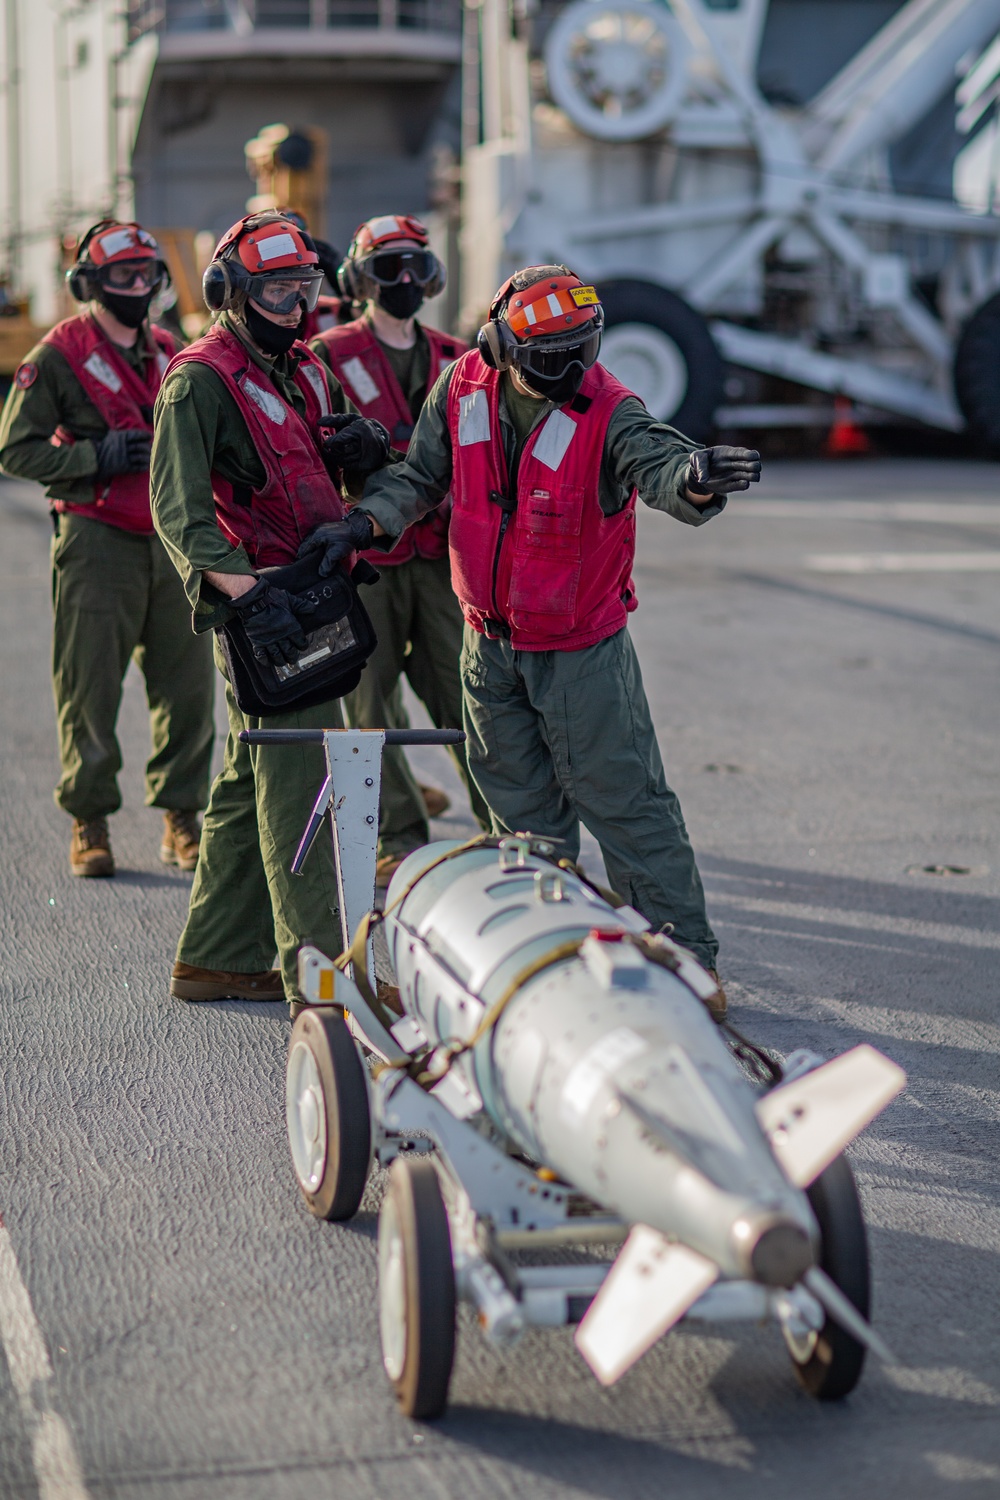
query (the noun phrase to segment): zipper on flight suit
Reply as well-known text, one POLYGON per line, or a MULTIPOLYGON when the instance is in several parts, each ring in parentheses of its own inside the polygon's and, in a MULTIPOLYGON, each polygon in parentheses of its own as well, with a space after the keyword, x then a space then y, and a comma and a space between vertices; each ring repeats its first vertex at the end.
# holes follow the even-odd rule
MULTIPOLYGON (((520 460, 526 445, 543 420, 553 408, 549 401, 540 403, 541 409, 522 443, 515 442, 508 468, 509 472, 507 494, 495 489, 488 494, 490 501, 500 506, 502 512, 499 530, 493 559, 491 597, 494 614, 497 621, 509 625, 500 612, 497 594, 498 574, 503 544, 510 520, 517 507, 517 486, 520 460)), ((508 415, 507 421, 513 429, 508 415)))

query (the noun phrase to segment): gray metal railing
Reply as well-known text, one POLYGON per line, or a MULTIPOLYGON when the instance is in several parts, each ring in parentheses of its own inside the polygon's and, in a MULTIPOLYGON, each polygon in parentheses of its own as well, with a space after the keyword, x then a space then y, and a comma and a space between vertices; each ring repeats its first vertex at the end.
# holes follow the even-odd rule
POLYGON ((242 34, 271 29, 326 31, 347 28, 378 28, 459 33, 461 26, 461 0, 134 0, 127 10, 130 41, 153 31, 167 34, 220 31, 242 34))

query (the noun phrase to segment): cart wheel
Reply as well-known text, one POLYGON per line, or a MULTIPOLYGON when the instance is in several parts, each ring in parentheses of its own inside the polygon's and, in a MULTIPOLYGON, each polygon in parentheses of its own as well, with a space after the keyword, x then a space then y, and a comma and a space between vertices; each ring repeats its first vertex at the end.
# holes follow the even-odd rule
POLYGON ((343 1221, 353 1217, 360 1205, 369 1172, 371 1149, 370 1111, 363 1065, 343 1015, 339 1011, 306 1009, 293 1026, 286 1075, 286 1122, 293 1167, 308 1209, 320 1219, 343 1221))
MULTIPOLYGON (((862 1211, 851 1167, 844 1155, 837 1157, 805 1192, 820 1226, 822 1245, 819 1265, 867 1320, 870 1306, 870 1278, 867 1239, 862 1211)), ((822 1328, 799 1339, 785 1331, 785 1337, 801 1383, 812 1396, 820 1400, 838 1400, 851 1392, 861 1376, 866 1349, 827 1315, 822 1328)))
POLYGON ((445 1409, 455 1349, 456 1294, 449 1223, 434 1165, 426 1159, 398 1159, 393 1164, 379 1222, 379 1278, 380 1326, 384 1365, 405 1416, 429 1420, 441 1416, 445 1409))

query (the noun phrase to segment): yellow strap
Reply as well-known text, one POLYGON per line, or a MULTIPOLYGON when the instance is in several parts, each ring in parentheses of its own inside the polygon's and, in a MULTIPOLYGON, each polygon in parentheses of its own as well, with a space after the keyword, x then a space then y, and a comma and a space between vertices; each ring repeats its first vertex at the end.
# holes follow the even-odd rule
POLYGON ((578 955, 584 938, 567 941, 548 951, 519 972, 489 1009, 471 1037, 466 1041, 449 1050, 446 1064, 440 1072, 434 1074, 424 1073, 418 1076, 417 1081, 423 1087, 433 1086, 445 1076, 458 1057, 474 1049, 482 1039, 494 1029, 508 1004, 528 981, 544 970, 564 960, 578 955))
POLYGON ((468 851, 486 844, 493 835, 480 835, 438 857, 422 871, 384 911, 371 910, 360 921, 350 945, 332 963, 342 972, 352 965, 355 986, 385 1029, 391 1031, 392 1026, 399 1017, 387 1011, 369 983, 367 965, 367 945, 372 930, 383 922, 388 914, 402 903, 424 876, 443 863, 468 851))
POLYGON ((557 861, 558 868, 574 874, 585 885, 597 894, 610 906, 615 910, 624 906, 628 903, 615 892, 589 879, 575 862, 565 857, 557 861))

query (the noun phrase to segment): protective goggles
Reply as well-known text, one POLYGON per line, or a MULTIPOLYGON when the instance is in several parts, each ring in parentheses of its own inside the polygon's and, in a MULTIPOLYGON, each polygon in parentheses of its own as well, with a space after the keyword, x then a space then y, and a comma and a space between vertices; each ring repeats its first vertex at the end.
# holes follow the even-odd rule
POLYGON ((164 278, 164 267, 162 262, 153 258, 134 261, 122 261, 110 263, 96 269, 95 274, 100 285, 111 291, 128 292, 133 291, 137 292, 154 291, 159 288, 164 278))
POLYGON ((400 283, 404 275, 409 273, 411 280, 418 285, 425 285, 434 279, 439 269, 437 258, 431 250, 413 250, 377 252, 365 258, 359 268, 365 276, 383 286, 392 286, 400 283))
POLYGON ((533 376, 546 381, 557 381, 576 365, 586 371, 591 368, 597 360, 600 349, 603 326, 603 322, 590 325, 593 330, 581 338, 579 330, 574 330, 576 337, 572 342, 568 340, 555 346, 549 341, 545 344, 518 343, 512 353, 512 360, 527 379, 533 376))
POLYGON ((291 275, 269 274, 252 275, 240 279, 239 283, 250 299, 269 312, 280 315, 292 312, 302 303, 308 311, 313 311, 317 304, 324 278, 323 273, 318 271, 314 274, 291 275))

